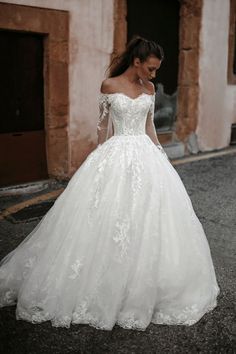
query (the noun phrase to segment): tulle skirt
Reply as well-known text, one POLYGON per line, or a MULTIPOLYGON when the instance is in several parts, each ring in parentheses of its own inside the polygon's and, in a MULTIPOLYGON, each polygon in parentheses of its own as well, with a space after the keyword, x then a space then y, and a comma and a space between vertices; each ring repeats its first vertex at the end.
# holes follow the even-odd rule
POLYGON ((112 330, 115 323, 124 328, 145 330, 150 323, 174 325, 193 325, 206 313, 212 310, 217 304, 216 298, 220 291, 217 282, 208 242, 201 223, 195 213, 191 201, 177 172, 165 156, 157 148, 148 136, 144 134, 135 136, 115 135, 99 146, 91 153, 73 176, 66 188, 36 227, 17 248, 7 255, 0 263, 0 306, 16 305, 16 318, 36 323, 50 320, 53 326, 68 327, 72 324, 88 324, 99 329, 112 330))

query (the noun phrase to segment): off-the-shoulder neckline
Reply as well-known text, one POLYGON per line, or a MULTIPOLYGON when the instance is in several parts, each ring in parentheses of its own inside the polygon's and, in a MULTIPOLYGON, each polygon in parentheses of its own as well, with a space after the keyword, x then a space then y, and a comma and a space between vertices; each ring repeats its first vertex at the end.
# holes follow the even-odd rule
POLYGON ((126 97, 131 100, 135 100, 142 96, 142 95, 146 95, 151 97, 155 96, 156 93, 152 94, 150 94, 143 92, 137 96, 138 97, 133 98, 129 96, 124 93, 120 92, 108 93, 104 93, 100 92, 100 94, 101 96, 106 95, 104 96, 118 95, 122 95, 126 97))

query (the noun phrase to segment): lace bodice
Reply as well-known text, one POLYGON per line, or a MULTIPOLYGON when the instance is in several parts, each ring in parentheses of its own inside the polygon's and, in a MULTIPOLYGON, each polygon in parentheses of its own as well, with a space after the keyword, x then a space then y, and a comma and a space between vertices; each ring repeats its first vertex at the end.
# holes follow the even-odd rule
POLYGON ((131 98, 126 95, 122 93, 114 93, 112 94, 100 94, 99 102, 100 106, 100 110, 101 114, 99 122, 101 124, 103 120, 109 114, 113 124, 114 130, 114 135, 134 135, 145 134, 145 126, 147 117, 149 112, 151 114, 154 107, 155 95, 151 95, 144 93, 135 98, 131 98))
POLYGON ((137 98, 132 98, 123 93, 100 93, 99 100, 99 105, 100 113, 97 125, 98 139, 98 143, 99 145, 108 139, 109 135, 120 136, 135 136, 147 134, 162 153, 168 158, 157 137, 154 122, 155 94, 151 95, 146 93, 141 93, 137 98), (113 131, 111 134, 111 124, 113 127, 113 131))

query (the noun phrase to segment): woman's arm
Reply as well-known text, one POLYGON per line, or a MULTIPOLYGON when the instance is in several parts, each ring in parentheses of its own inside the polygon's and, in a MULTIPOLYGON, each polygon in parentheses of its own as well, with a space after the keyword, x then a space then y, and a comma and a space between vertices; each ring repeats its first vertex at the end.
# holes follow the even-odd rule
POLYGON ((100 145, 104 143, 109 137, 113 135, 113 125, 111 128, 109 123, 111 123, 109 117, 109 109, 110 103, 109 105, 108 95, 111 89, 110 85, 111 87, 110 79, 105 79, 102 83, 100 91, 99 102, 99 116, 97 125, 97 129, 98 145, 100 145))
POLYGON ((155 145, 161 144, 160 143, 157 136, 155 127, 153 119, 152 114, 153 113, 149 112, 147 117, 146 124, 146 134, 148 135, 155 145))
POLYGON ((169 161, 169 159, 167 155, 161 145, 158 139, 154 123, 154 118, 155 100, 155 93, 154 84, 153 86, 153 91, 152 89, 153 94, 152 99, 152 103, 149 110, 146 121, 146 133, 150 138, 156 146, 166 157, 169 161))

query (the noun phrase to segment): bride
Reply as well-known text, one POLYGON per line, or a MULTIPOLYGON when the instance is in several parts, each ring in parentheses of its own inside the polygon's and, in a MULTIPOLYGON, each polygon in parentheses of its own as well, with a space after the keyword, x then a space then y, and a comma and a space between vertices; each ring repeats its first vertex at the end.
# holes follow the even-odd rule
POLYGON ((158 140, 153 122, 155 94, 154 86, 149 80, 154 78, 164 57, 162 48, 154 42, 138 37, 130 42, 124 52, 110 67, 110 77, 102 83, 99 101, 100 113, 97 126, 98 146, 87 158, 70 180, 69 184, 37 226, 15 249, 3 258, 0 264, 0 307, 16 305, 16 318, 36 323, 50 320, 53 326, 68 327, 72 324, 88 324, 99 329, 111 330, 115 324, 128 329, 145 330, 150 323, 174 325, 193 325, 205 314, 217 306, 217 297, 220 291, 217 281, 208 242, 202 226, 194 211, 191 201, 179 176, 173 167, 158 140), (112 125, 112 135, 108 136, 112 125))

